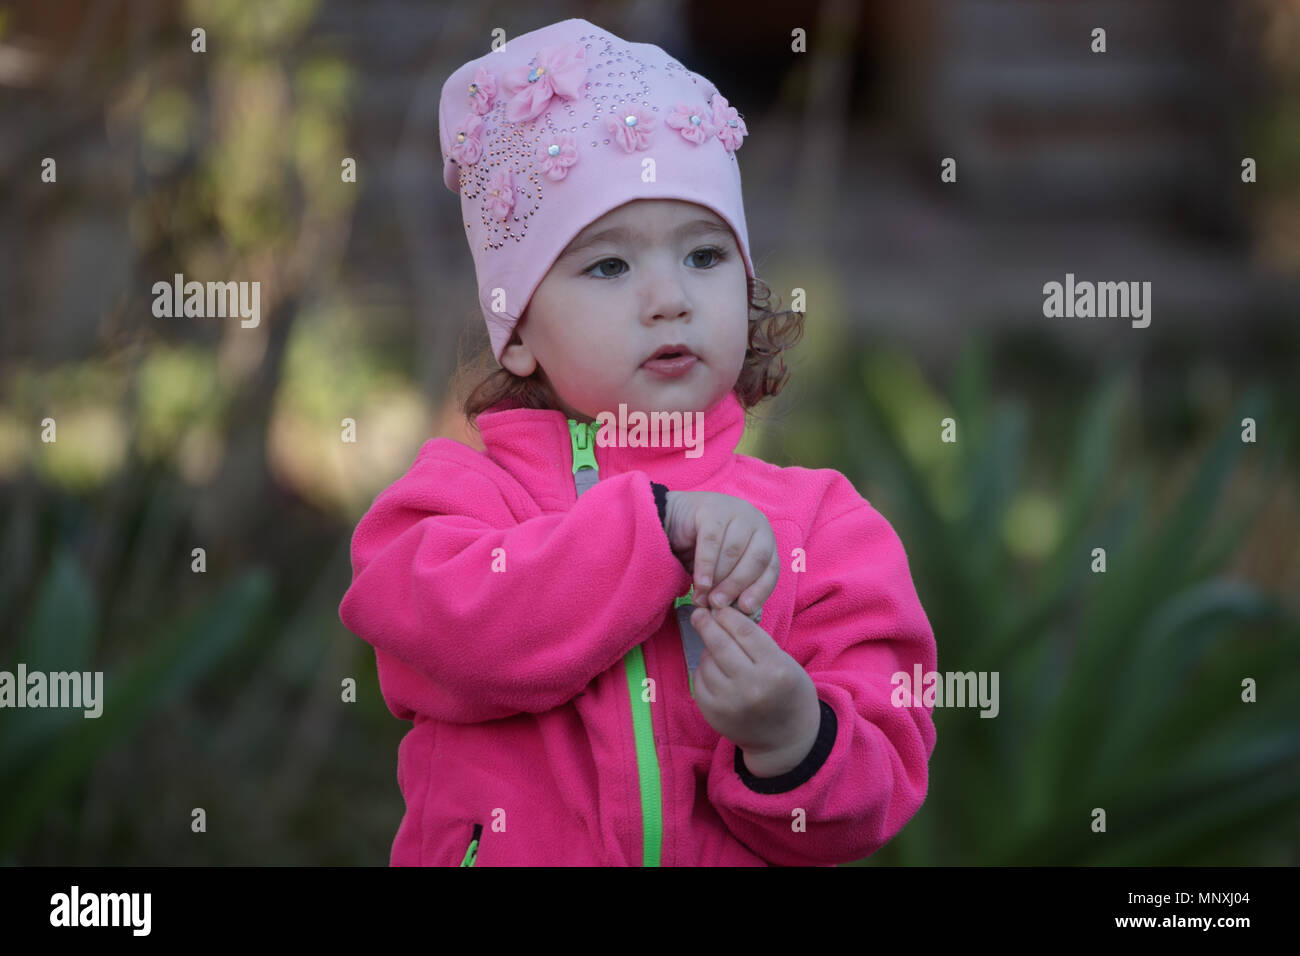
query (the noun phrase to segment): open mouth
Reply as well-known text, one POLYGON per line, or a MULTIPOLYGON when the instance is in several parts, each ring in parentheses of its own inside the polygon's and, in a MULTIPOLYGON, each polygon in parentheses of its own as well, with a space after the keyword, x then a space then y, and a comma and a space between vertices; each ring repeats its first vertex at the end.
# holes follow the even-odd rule
POLYGON ((648 364, 654 362, 680 360, 689 357, 696 357, 684 343, 671 343, 662 347, 642 364, 648 364))
POLYGON ((643 362, 643 368, 652 373, 660 376, 673 377, 684 375, 697 365, 698 359, 694 354, 688 351, 667 350, 643 362))

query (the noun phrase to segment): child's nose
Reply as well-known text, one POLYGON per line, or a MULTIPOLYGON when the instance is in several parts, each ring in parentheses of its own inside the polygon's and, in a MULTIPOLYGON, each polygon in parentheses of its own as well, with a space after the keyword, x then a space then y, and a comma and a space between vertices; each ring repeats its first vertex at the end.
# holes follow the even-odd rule
POLYGON ((668 272, 652 276, 645 276, 646 287, 643 293, 646 312, 650 318, 685 318, 691 314, 691 303, 680 277, 668 272))

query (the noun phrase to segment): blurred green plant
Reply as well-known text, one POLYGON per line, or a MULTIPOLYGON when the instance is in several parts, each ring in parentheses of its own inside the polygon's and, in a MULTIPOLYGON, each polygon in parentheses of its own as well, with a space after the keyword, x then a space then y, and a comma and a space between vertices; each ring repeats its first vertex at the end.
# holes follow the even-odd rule
MULTIPOLYGON (((0 579, 0 622, 0 666, 7 671, 103 671, 102 715, 87 719, 80 708, 0 708, 0 865, 359 865, 384 859, 403 806, 391 771, 403 728, 382 702, 372 650, 344 630, 336 612, 349 572, 349 535, 285 518, 273 532, 288 543, 289 559, 250 562, 240 549, 214 542, 205 575, 191 571, 192 517, 199 492, 160 465, 134 455, 114 486, 89 495, 72 496, 25 476, 0 509, 4 577, 0 579), (339 706, 340 679, 356 678, 357 705, 339 706), (190 815, 196 805, 207 810, 210 832, 193 836, 190 815)), ((264 546, 242 542, 260 555, 264 546)))
POLYGON ((1176 499, 1169 488, 1152 495, 1150 455, 1118 456, 1122 426, 1137 416, 1132 368, 1110 376, 1056 426, 1076 433, 1073 456, 1058 465, 1054 491, 1033 487, 1025 477, 1029 415, 1024 400, 993 401, 986 350, 979 341, 963 353, 951 403, 931 389, 905 355, 871 351, 857 372, 847 366, 824 380, 848 384, 833 395, 836 467, 882 488, 877 504, 903 540, 916 586, 937 638, 939 672, 999 672, 1000 714, 985 720, 976 708, 934 709, 937 736, 926 803, 895 840, 860 864, 1155 865, 1257 862, 1263 838, 1293 824, 1300 806, 1300 739, 1293 710, 1300 693, 1300 632, 1294 611, 1248 581, 1226 579, 1220 570, 1257 521, 1286 457, 1291 419, 1270 417, 1271 393, 1247 390, 1176 499), (1243 469, 1243 455, 1257 460, 1255 490, 1225 519, 1215 520, 1228 480, 1243 469), (1240 420, 1278 423, 1269 442, 1243 443, 1240 420), (955 419, 957 442, 940 442, 940 418, 955 419), (1258 682, 1258 702, 1242 702, 1245 678, 1258 682), (1092 832, 1094 807, 1106 811, 1106 832, 1092 832), (1091 573, 1097 547, 1105 549, 1106 573, 1091 573))
POLYGON ((97 623, 103 609, 72 554, 59 552, 41 584, 32 612, 7 667, 15 669, 20 661, 30 671, 104 671, 102 711, 98 717, 86 717, 82 708, 12 709, 0 716, 0 806, 0 859, 9 863, 50 811, 86 779, 96 762, 131 735, 145 718, 186 694, 247 636, 269 604, 271 590, 268 575, 261 570, 248 571, 198 607, 180 610, 157 624, 156 636, 141 650, 113 661, 95 661, 97 623))

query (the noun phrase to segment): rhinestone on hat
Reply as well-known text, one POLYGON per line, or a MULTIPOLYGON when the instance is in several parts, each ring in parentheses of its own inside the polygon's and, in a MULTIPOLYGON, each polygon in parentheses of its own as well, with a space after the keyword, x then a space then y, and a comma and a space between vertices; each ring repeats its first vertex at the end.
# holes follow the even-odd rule
POLYGON ((556 144, 552 144, 548 146, 547 153, 551 156, 555 156, 559 154, 560 150, 560 146, 556 144))
POLYGON ((626 116, 624 121, 627 126, 631 127, 635 127, 638 121, 636 116, 632 115, 626 116))

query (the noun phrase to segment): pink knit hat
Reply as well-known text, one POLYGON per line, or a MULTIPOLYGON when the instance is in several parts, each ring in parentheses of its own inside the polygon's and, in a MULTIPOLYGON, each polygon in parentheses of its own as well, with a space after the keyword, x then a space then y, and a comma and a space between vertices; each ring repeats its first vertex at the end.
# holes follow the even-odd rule
POLYGON ((460 196, 467 236, 475 262, 480 302, 497 362, 536 289, 567 244, 592 221, 627 202, 639 199, 674 199, 696 203, 714 211, 733 231, 749 277, 754 278, 735 151, 748 132, 743 119, 709 80, 690 71, 656 45, 627 42, 583 19, 569 19, 507 40, 504 47, 461 65, 444 84, 438 110, 445 185, 460 196))

